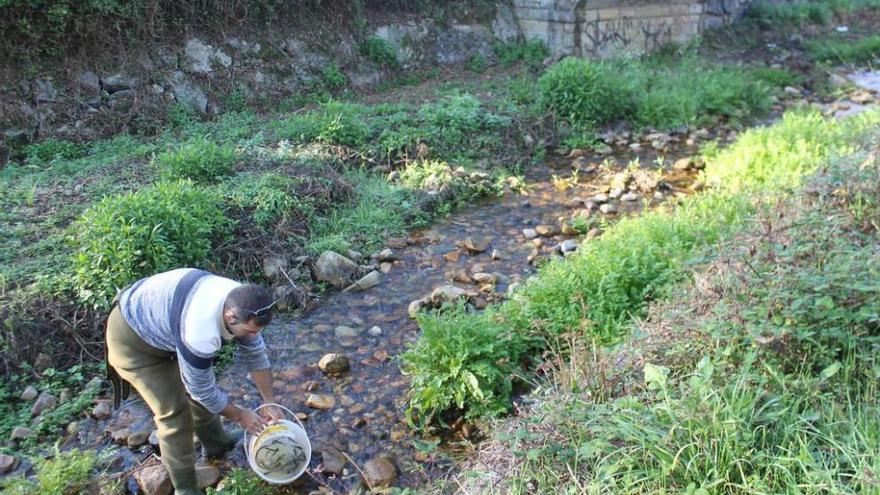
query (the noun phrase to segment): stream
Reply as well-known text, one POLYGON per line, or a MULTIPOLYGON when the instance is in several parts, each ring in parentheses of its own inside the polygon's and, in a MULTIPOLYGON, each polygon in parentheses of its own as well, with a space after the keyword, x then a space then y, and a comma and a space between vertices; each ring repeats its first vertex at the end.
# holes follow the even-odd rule
MULTIPOLYGON (((264 333, 274 371, 273 389, 279 402, 301 416, 314 447, 309 471, 295 487, 279 489, 278 493, 350 493, 362 486, 360 472, 371 458, 386 457, 398 469, 394 487, 418 486, 447 465, 443 454, 415 447, 426 443, 406 424, 408 378, 402 374, 396 358, 419 336, 419 328, 409 314, 410 302, 429 295, 435 288, 450 284, 480 293, 476 305, 502 300, 509 287, 528 278, 542 258, 549 258, 602 234, 596 228, 586 236, 561 227, 560 219, 585 218, 583 224, 600 229, 620 218, 692 193, 699 172, 685 157, 698 154, 698 146, 709 139, 731 140, 735 134, 720 130, 721 135, 703 130, 686 134, 649 136, 638 148, 618 141, 611 156, 594 153, 555 155, 526 173, 526 193, 508 191, 498 198, 471 205, 409 236, 387 242, 396 260, 384 265, 381 284, 364 291, 327 293, 315 309, 297 317, 281 314, 264 333), (351 369, 337 377, 324 374, 316 365, 325 353, 339 353, 349 358, 351 369), (306 400, 317 401, 322 408, 311 407, 306 400), (612 183, 628 187, 613 192, 612 183), (638 167, 626 167, 637 159, 638 167)), ((107 433, 126 443, 126 436, 112 433, 124 429, 129 433, 154 430, 151 416, 142 401, 134 399, 106 421, 83 420, 75 444, 87 447, 110 445, 107 433)), ((231 365, 218 376, 221 386, 238 405, 256 407, 260 397, 243 370, 231 365)), ((150 458, 154 449, 149 445, 119 448, 120 465, 113 470, 130 470, 150 458)), ((221 469, 248 465, 240 447, 226 460, 218 462, 221 469)), ((859 84, 880 84, 880 73, 860 74, 859 84)), ((469 436, 468 427, 458 429, 456 435, 469 436)), ((848 101, 846 110, 863 105, 848 101)), ((136 492, 138 487, 130 480, 129 487, 136 492)))

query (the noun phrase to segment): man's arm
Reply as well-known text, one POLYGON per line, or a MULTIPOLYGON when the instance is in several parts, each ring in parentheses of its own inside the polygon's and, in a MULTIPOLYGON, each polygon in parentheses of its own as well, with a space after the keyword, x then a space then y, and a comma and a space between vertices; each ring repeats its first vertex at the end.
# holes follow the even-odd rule
MULTIPOLYGON (((237 360, 250 371, 250 377, 265 404, 277 403, 272 388, 272 375, 264 341, 261 335, 238 339, 237 360)), ((261 410, 268 419, 279 420, 284 418, 283 412, 275 407, 266 407, 261 410)))

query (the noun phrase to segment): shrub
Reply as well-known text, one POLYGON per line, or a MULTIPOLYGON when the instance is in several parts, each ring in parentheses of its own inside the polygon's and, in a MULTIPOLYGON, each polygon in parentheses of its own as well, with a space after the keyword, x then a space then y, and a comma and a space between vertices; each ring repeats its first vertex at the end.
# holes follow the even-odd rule
POLYGON ((53 138, 48 138, 42 141, 25 146, 26 161, 30 164, 41 165, 56 160, 68 160, 78 158, 85 154, 85 149, 81 145, 65 140, 53 138))
POLYGON ((274 490, 249 470, 238 468, 233 468, 225 477, 221 483, 217 488, 207 488, 207 495, 271 495, 274 490))
POLYGON ((401 356, 404 373, 411 376, 410 412, 417 414, 420 423, 427 424, 439 414, 453 408, 467 417, 493 416, 506 412, 510 406, 509 399, 513 386, 513 378, 528 348, 528 341, 519 334, 494 322, 492 317, 475 318, 460 306, 447 309, 443 316, 422 313, 416 318, 423 332, 418 341, 401 356))
POLYGON ((370 137, 372 130, 367 121, 368 113, 365 107, 361 105, 331 100, 321 105, 318 111, 295 115, 278 123, 275 128, 278 137, 297 143, 307 143, 315 141, 357 147, 365 145, 370 137))
POLYGON ((568 123, 574 128, 587 132, 593 130, 596 126, 627 117, 631 113, 633 95, 626 89, 629 85, 624 84, 616 73, 609 70, 607 65, 599 62, 592 62, 572 57, 568 57, 549 68, 538 80, 540 103, 544 109, 554 113, 557 118, 568 123))
POLYGON ((326 89, 335 90, 345 87, 348 83, 348 78, 340 69, 337 65, 332 63, 327 65, 322 69, 321 78, 322 82, 328 88, 326 89))
POLYGON ((176 149, 159 154, 155 159, 155 164, 163 180, 189 179, 197 183, 210 183, 215 182, 232 173, 235 160, 235 150, 230 146, 219 145, 205 137, 200 137, 191 140, 181 145, 176 149))
MULTIPOLYGON (((418 130, 431 149, 441 156, 457 157, 464 152, 473 152, 484 146, 480 141, 480 136, 510 125, 510 119, 487 111, 475 97, 469 94, 456 94, 434 102, 423 105, 418 112, 420 123, 418 130)), ((487 139, 495 140, 491 136, 487 139)))
POLYGON ((360 46, 360 53, 372 62, 378 66, 387 69, 398 69, 400 65, 394 47, 384 39, 376 36, 372 36, 365 41, 360 46))
POLYGON ((484 55, 478 53, 473 55, 469 58, 465 64, 465 68, 470 71, 479 74, 481 74, 485 72, 488 66, 488 61, 484 55))
POLYGON ((524 43, 497 43, 493 44, 493 50, 500 63, 507 68, 518 62, 523 62, 529 67, 534 69, 539 67, 543 61, 550 53, 549 49, 543 41, 537 39, 533 39, 524 43))
POLYGON ((38 458, 35 463, 36 473, 36 480, 32 481, 22 477, 14 478, 5 482, 4 493, 12 495, 34 495, 80 493, 86 492, 100 460, 95 451, 81 451, 76 448, 66 452, 57 451, 52 459, 38 458))
POLYGON ((812 24, 827 25, 833 20, 833 11, 826 2, 802 1, 784 4, 761 2, 753 3, 746 12, 744 17, 747 21, 752 22, 763 28, 777 28, 781 26, 802 26, 806 24, 812 24))
POLYGON ((96 307, 107 307, 118 289, 141 277, 161 271, 182 266, 200 266, 208 263, 212 242, 229 224, 223 212, 223 205, 219 194, 198 187, 187 181, 161 182, 136 192, 107 197, 85 211, 73 227, 74 234, 72 240, 76 248, 72 261, 74 287, 80 301, 96 307))
POLYGON ((268 229, 273 226, 294 219, 309 220, 313 213, 313 207, 308 199, 298 197, 296 193, 296 186, 301 183, 300 179, 270 172, 269 173, 240 175, 233 178, 227 185, 227 194, 230 204, 248 211, 254 222, 263 229, 268 229))

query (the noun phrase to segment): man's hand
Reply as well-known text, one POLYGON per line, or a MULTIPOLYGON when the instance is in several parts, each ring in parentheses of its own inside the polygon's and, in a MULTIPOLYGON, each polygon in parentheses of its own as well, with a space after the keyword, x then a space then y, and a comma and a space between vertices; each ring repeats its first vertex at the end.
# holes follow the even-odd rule
POLYGON ((248 409, 240 409, 241 413, 237 421, 246 431, 252 435, 258 435, 268 426, 268 422, 261 416, 248 409))
POLYGON ((264 407, 260 409, 259 413, 269 421, 276 421, 284 419, 284 414, 282 410, 278 407, 273 405, 269 405, 264 407))

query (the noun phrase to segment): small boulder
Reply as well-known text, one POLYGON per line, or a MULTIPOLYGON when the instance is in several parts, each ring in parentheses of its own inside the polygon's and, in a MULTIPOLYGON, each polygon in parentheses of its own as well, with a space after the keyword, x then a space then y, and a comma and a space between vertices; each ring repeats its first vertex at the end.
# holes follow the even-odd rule
POLYGON ((374 270, 344 289, 344 292, 354 292, 366 290, 381 284, 382 276, 380 272, 374 270))
POLYGON ((377 457, 369 461, 364 465, 363 472, 363 476, 364 482, 372 489, 389 487, 395 481, 397 474, 397 470, 395 466, 389 459, 382 457, 377 457))
POLYGON ((474 253, 481 253, 485 251, 488 247, 492 239, 491 237, 485 237, 479 238, 467 237, 461 244, 462 247, 466 248, 469 252, 474 253))
POLYGON ((13 429, 10 436, 10 440, 21 440, 30 437, 34 435, 34 430, 25 427, 19 426, 13 429))
POLYGON ((287 258, 283 256, 271 256, 264 258, 262 263, 264 275, 271 281, 276 282, 286 280, 285 274, 289 268, 289 264, 287 258))
POLYGON ((535 231, 539 236, 544 237, 549 237, 555 235, 559 233, 559 228, 553 225, 538 225, 535 229, 535 231))
POLYGON ((58 403, 58 399, 54 395, 47 393, 41 393, 33 404, 31 412, 32 416, 39 416, 43 411, 54 409, 58 403))
POLYGON ((310 394, 307 396, 306 403, 311 408, 322 410, 329 410, 335 407, 335 399, 331 396, 323 394, 310 394))
POLYGON ((106 77, 101 81, 103 89, 110 94, 134 89, 137 85, 137 79, 131 76, 119 73, 106 77))
POLYGON ((563 253, 567 253, 577 251, 578 245, 576 241, 570 239, 566 240, 560 244, 560 251, 563 253))
POLYGON ((335 328, 334 331, 335 336, 339 339, 351 339, 359 337, 361 331, 359 329, 347 326, 341 325, 335 328))
POLYGON ((22 393, 20 396, 20 400, 27 402, 32 401, 38 397, 39 393, 36 388, 32 386, 28 386, 22 393))
POLYGON ((111 438, 114 443, 122 445, 127 444, 128 439, 131 434, 130 428, 118 428, 120 429, 111 430, 110 433, 111 438))
POLYGON ((206 464, 207 465, 200 465, 196 466, 196 470, 197 482, 200 489, 205 489, 209 487, 212 487, 218 484, 221 478, 219 469, 215 466, 206 464))
POLYGON ((633 193, 629 192, 631 193, 626 193, 621 196, 621 201, 628 202, 632 202, 636 201, 640 198, 637 194, 633 193))
POLYGON ((103 400, 97 402, 93 409, 91 413, 94 418, 98 420, 104 420, 109 418, 112 414, 112 410, 111 406, 110 401, 103 400))
POLYGON ((343 355, 335 353, 328 353, 321 357, 318 363, 318 367, 324 372, 330 374, 335 374, 347 371, 350 367, 349 359, 343 355))
POLYGON ((18 459, 10 455, 0 454, 0 475, 4 475, 9 473, 13 471, 17 468, 19 462, 18 459))
POLYGON ((605 214, 613 214, 618 212, 617 207, 613 204, 609 203, 605 203, 600 206, 600 211, 605 214))
POLYGON ((522 230, 523 236, 527 239, 533 239, 537 237, 538 235, 536 229, 527 228, 522 230))
POLYGON ((341 475, 345 466, 347 461, 340 450, 332 447, 327 447, 321 450, 322 461, 321 466, 321 471, 326 474, 341 475))
POLYGON ((476 295, 474 292, 451 285, 446 285, 434 289, 430 296, 430 301, 436 305, 440 305, 444 303, 455 303, 459 301, 476 295))
POLYGON ((169 475, 162 464, 157 464, 138 469, 134 474, 135 481, 145 495, 171 495, 173 488, 169 475))
POLYGON ((411 302, 408 307, 408 314, 411 318, 415 318, 417 314, 422 308, 428 304, 429 300, 426 298, 421 298, 423 299, 418 299, 411 302))
POLYGON ((399 259, 393 250, 389 248, 387 248, 373 256, 379 262, 392 262, 399 259))
POLYGON ((368 334, 373 337, 378 337, 382 335, 383 335, 383 329, 378 326, 373 326, 368 330, 368 334))
POLYGON ((357 274, 358 270, 358 265, 351 260, 333 251, 324 251, 314 265, 314 273, 317 280, 324 282, 328 282, 338 288, 342 288, 348 286, 357 274))
POLYGON ((145 430, 141 430, 129 434, 126 440, 126 443, 129 447, 134 448, 141 446, 148 442, 151 432, 145 430))
POLYGON ((51 368, 54 368, 54 364, 51 358, 47 355, 43 353, 39 353, 34 363, 34 367, 39 373, 51 368))

